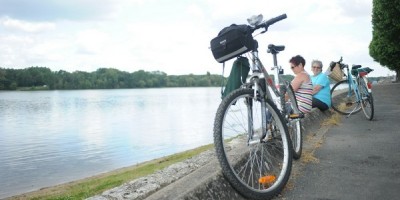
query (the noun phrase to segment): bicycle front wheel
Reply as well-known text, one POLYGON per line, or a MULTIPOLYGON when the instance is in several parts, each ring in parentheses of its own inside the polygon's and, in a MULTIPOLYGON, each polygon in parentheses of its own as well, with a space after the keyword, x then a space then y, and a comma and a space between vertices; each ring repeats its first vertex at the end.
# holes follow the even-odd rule
POLYGON ((356 113, 360 111, 361 107, 359 103, 357 102, 357 98, 354 90, 349 83, 348 80, 343 80, 335 84, 331 90, 332 102, 332 108, 339 113, 344 115, 348 115, 352 113, 356 113))
POLYGON ((214 142, 218 159, 225 177, 236 190, 244 196, 251 199, 270 199, 279 193, 285 186, 290 176, 292 164, 292 156, 291 143, 288 134, 287 128, 282 117, 276 107, 270 100, 262 101, 258 95, 254 96, 254 89, 242 88, 234 91, 223 99, 217 111, 214 124, 214 142), (272 116, 268 125, 263 123, 266 113, 266 109, 270 112, 272 116), (265 107, 261 105, 265 103, 265 107))
POLYGON ((361 99, 361 106, 364 113, 364 114, 368 120, 372 120, 374 115, 374 110, 373 97, 371 92, 369 92, 367 87, 366 82, 363 78, 360 78, 359 81, 359 88, 361 99))

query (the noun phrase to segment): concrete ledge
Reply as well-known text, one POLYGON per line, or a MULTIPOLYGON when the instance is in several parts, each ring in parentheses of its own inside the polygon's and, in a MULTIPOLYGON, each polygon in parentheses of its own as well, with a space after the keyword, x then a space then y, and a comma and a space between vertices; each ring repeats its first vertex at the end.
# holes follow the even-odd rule
POLYGON ((239 195, 230 185, 224 178, 222 174, 220 166, 216 158, 213 158, 211 162, 200 168, 194 172, 172 184, 171 184, 150 196, 145 199, 149 200, 170 199, 236 199, 240 200, 244 198, 239 195))
MULTIPOLYGON (((234 199, 241 200, 245 198, 235 191, 225 179, 223 176, 219 163, 215 157, 210 162, 192 173, 163 188, 146 198, 147 200, 172 199, 234 199)), ((323 112, 317 109, 313 109, 311 113, 307 114, 303 120, 303 141, 305 141, 305 136, 320 129, 322 122, 333 114, 330 110, 323 112)))

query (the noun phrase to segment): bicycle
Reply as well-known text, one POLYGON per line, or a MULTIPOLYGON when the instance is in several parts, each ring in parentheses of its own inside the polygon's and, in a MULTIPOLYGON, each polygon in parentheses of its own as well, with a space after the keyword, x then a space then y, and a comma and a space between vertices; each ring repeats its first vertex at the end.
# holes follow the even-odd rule
POLYGON ((338 82, 332 87, 331 92, 332 97, 335 95, 335 98, 332 98, 332 104, 332 108, 339 113, 348 117, 353 113, 357 113, 362 110, 365 116, 368 120, 372 120, 374 115, 374 107, 372 91, 371 90, 372 86, 370 82, 368 82, 367 75, 374 70, 367 67, 364 68, 360 65, 352 65, 351 70, 347 64, 342 63, 342 56, 337 63, 342 71, 345 67, 348 74, 344 73, 345 79, 338 82))
MULTIPOLYGON (((235 50, 232 55, 225 53, 218 56, 213 52, 214 56, 218 62, 225 62, 226 60, 246 54, 251 60, 251 75, 241 87, 228 94, 221 102, 216 113, 214 124, 214 143, 217 157, 219 161, 224 175, 230 184, 240 193, 244 196, 251 199, 268 199, 273 197, 279 193, 285 186, 290 176, 293 156, 293 148, 286 122, 281 112, 273 101, 273 98, 270 90, 278 97, 283 98, 283 95, 276 88, 274 82, 263 65, 258 56, 258 44, 256 40, 253 40, 252 34, 259 29, 264 29, 260 34, 265 33, 270 25, 287 18, 286 13, 266 21, 262 21, 262 15, 247 19, 250 25, 244 25, 240 27, 231 27, 232 29, 237 28, 243 28, 244 32, 251 35, 242 40, 246 42, 249 37, 251 44, 239 45, 238 49, 243 49, 248 47, 248 50, 240 51, 235 50), (266 114, 267 110, 271 114, 270 123, 267 123, 266 114)), ((213 43, 224 45, 230 37, 219 38, 217 41, 211 41, 212 51, 213 49, 213 43)), ((301 117, 301 114, 296 105, 292 118, 301 117)), ((283 50, 283 46, 271 46, 271 50, 278 52, 283 50)), ((288 92, 289 99, 293 102, 295 102, 294 93, 288 92)), ((273 54, 275 58, 274 63, 276 67, 276 54, 273 54)))

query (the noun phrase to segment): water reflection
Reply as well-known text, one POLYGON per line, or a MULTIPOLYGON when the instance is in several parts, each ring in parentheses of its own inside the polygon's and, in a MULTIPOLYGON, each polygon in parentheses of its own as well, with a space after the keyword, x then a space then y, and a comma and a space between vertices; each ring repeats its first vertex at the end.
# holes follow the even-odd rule
POLYGON ((173 88, 170 89, 110 90, 50 91, 26 92, 0 92, 0 150, 3 154, 0 158, 0 198, 86 177, 163 156, 204 145, 212 142, 212 127, 214 115, 220 100, 219 88, 173 88))

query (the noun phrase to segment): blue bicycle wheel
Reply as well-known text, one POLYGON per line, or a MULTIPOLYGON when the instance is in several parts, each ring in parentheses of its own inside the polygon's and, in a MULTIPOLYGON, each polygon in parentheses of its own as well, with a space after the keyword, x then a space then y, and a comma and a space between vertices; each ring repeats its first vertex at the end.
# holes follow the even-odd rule
POLYGON ((356 113, 360 111, 361 111, 361 105, 359 101, 358 103, 357 97, 354 90, 354 84, 350 85, 348 81, 349 80, 342 80, 334 85, 331 90, 332 102, 332 108, 339 113, 344 115, 348 115, 352 113, 356 113))

